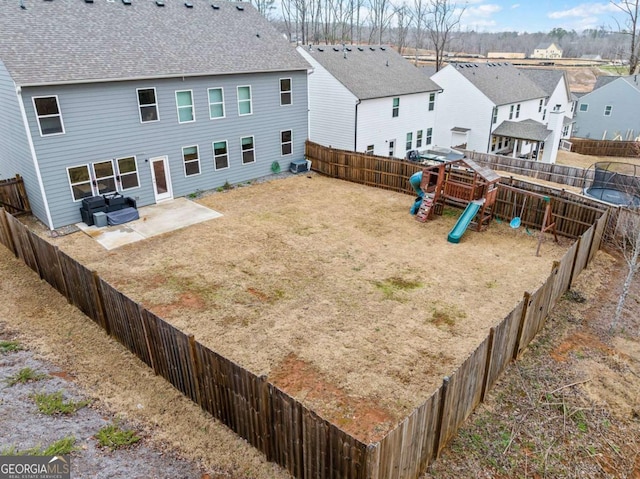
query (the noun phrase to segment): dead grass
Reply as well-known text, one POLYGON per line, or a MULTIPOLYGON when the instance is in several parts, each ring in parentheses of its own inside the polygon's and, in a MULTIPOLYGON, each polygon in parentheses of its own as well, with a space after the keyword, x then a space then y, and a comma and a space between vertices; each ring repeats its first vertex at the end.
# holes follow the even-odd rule
MULTIPOLYGON (((544 242, 542 257, 535 257, 536 238, 495 222, 485 233, 467 232, 459 245, 447 243, 446 238, 456 219, 444 216, 423 225, 409 215, 412 197, 309 174, 210 195, 198 201, 224 214, 221 218, 108 252, 82 232, 54 240, 56 244, 127 294, 216 351, 260 375, 280 371, 292 353, 353 402, 370 401, 392 418, 390 424, 403 418, 434 391, 442 381, 485 338, 490 327, 502 319, 522 297, 523 291, 535 289, 547 277, 553 260, 561 257, 569 243, 544 242)), ((337 419, 351 413, 348 400, 337 410, 331 393, 312 402, 318 414, 337 419)))
POLYGON ((571 166, 581 167, 586 169, 594 165, 594 163, 608 161, 629 163, 637 165, 640 165, 640 158, 615 157, 586 155, 560 150, 559 149, 557 157, 557 164, 571 166))

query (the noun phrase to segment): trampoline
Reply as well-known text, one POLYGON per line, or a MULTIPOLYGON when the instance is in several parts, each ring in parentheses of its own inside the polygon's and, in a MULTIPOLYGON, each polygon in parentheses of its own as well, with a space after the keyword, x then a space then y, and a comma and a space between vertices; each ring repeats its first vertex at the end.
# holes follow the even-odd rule
POLYGON ((592 165, 587 171, 585 175, 585 183, 584 194, 592 197, 612 204, 630 207, 640 207, 640 165, 635 165, 630 163, 618 162, 599 162, 592 165))

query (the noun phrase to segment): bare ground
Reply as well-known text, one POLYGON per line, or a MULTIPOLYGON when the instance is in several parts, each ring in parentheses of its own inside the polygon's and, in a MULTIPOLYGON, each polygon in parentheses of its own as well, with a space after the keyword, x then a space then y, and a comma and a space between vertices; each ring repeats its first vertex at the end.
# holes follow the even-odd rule
POLYGON ((569 243, 566 239, 559 245, 546 240, 541 257, 535 257, 536 237, 495 222, 485 233, 467 232, 459 245, 447 243, 447 234, 455 222, 455 210, 426 224, 416 222, 408 213, 412 197, 327 178, 313 174, 243 187, 201 198, 200 202, 224 214, 221 218, 108 252, 82 232, 53 239, 56 244, 137 301, 219 353, 258 374, 262 374, 319 413, 365 441, 375 440, 424 401, 486 336, 490 327, 500 321, 520 300, 524 291, 535 289, 548 275, 553 260, 561 257, 569 243))

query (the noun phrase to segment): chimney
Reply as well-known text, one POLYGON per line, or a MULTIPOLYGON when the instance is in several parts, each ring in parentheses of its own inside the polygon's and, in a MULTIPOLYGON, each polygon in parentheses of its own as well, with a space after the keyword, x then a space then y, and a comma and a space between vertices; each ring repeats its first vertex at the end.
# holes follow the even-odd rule
POLYGON ((546 140, 541 161, 542 163, 555 163, 562 133, 564 116, 564 111, 558 103, 549 114, 547 128, 552 131, 546 140))

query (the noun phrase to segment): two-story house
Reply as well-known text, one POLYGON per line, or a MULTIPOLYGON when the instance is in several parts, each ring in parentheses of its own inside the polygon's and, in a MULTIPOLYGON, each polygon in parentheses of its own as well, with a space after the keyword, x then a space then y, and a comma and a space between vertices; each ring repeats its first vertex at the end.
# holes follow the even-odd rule
POLYGON ((23 176, 33 213, 51 229, 81 221, 80 201, 89 196, 118 192, 136 199, 140 207, 201 190, 244 181, 270 174, 275 161, 285 169, 292 160, 303 159, 307 133, 307 64, 279 32, 248 3, 190 1, 84 0, 24 0, 0 3, 0 119, 0 177, 23 176))
POLYGON ((563 50, 554 43, 546 42, 547 43, 542 43, 536 46, 530 58, 543 59, 557 59, 562 58, 563 50))
POLYGON ((640 74, 630 76, 600 76, 591 92, 580 97, 576 113, 574 132, 574 136, 599 140, 623 140, 632 141, 640 138, 640 74))
MULTIPOLYGON (((439 98, 434 142, 439 145, 518 157, 540 157, 541 149, 545 142, 550 140, 554 129, 560 129, 557 125, 559 111, 555 108, 546 120, 544 111, 547 98, 546 92, 525 74, 509 63, 466 63, 450 64, 430 77, 444 89, 439 98), (548 130, 546 121, 553 125, 548 130)), ((546 154, 554 156, 543 160, 550 162, 556 161, 551 147, 546 154)))
POLYGON ((565 70, 557 69, 535 68, 520 68, 520 71, 524 73, 531 79, 544 91, 547 96, 543 113, 543 123, 548 123, 548 117, 547 112, 551 111, 555 108, 559 107, 564 113, 562 132, 562 138, 569 138, 572 133, 572 129, 574 121, 576 99, 570 90, 570 86, 567 74, 565 70))
POLYGON ((362 46, 340 45, 297 47, 300 54, 314 67, 309 76, 309 134, 312 141, 331 147, 399 158, 404 158, 410 150, 426 148, 434 143, 435 113, 440 87, 389 46, 362 46))

